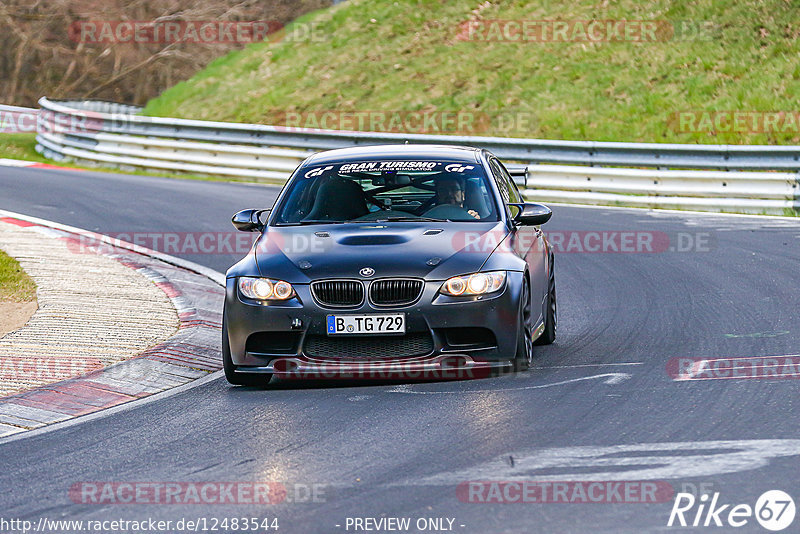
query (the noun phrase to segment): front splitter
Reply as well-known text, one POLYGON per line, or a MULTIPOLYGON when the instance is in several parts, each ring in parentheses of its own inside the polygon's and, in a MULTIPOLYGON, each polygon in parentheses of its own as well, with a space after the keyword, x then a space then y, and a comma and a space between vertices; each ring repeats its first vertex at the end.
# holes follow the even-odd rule
POLYGON ((457 380, 487 377, 493 372, 513 369, 513 361, 485 361, 477 360, 468 355, 458 354, 448 354, 430 358, 398 360, 367 360, 363 361, 345 360, 314 360, 303 357, 293 357, 277 358, 265 366, 245 367, 237 367, 237 373, 258 374, 270 374, 278 378, 299 379, 342 379, 357 378, 362 379, 457 380))

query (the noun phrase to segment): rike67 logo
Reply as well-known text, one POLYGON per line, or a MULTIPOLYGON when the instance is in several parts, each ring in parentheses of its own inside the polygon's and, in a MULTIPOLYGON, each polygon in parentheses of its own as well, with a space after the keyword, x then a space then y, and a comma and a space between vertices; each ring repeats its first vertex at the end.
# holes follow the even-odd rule
POLYGON ((757 500, 754 507, 744 503, 734 505, 720 502, 720 493, 716 492, 711 496, 704 494, 697 498, 692 493, 677 493, 668 521, 667 526, 695 527, 702 526, 732 527, 736 528, 748 525, 753 518, 764 528, 771 531, 781 531, 792 525, 796 512, 795 503, 791 496, 780 490, 769 490, 762 494, 757 500))

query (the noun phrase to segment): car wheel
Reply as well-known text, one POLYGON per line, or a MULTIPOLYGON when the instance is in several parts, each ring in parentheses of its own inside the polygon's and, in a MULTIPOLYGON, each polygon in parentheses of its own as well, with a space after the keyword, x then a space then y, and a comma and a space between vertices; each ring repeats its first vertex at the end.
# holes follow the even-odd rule
POLYGON ((234 385, 251 386, 266 386, 272 375, 268 374, 245 374, 236 372, 231 358, 229 341, 227 329, 227 318, 223 312, 222 335, 222 356, 224 373, 228 382, 234 385))
POLYGON ((533 355, 533 347, 532 336, 533 330, 529 284, 525 279, 523 286, 520 310, 519 315, 519 321, 517 351, 514 362, 515 370, 520 371, 526 370, 532 365, 533 355))
POLYGON ((553 264, 553 257, 551 253, 550 260, 550 274, 548 284, 548 293, 545 302, 546 309, 544 311, 544 329, 542 334, 535 342, 536 345, 548 345, 553 343, 556 337, 557 319, 557 312, 556 289, 555 278, 553 264))

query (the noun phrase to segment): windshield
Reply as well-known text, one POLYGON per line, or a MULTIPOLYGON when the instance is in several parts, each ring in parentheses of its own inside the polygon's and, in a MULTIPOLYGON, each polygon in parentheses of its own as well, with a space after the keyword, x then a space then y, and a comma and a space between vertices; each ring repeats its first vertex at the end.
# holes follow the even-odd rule
POLYGON ((300 168, 292 181, 276 214, 275 224, 304 224, 371 221, 435 220, 440 221, 498 221, 497 209, 482 166, 463 162, 428 160, 366 160, 362 161, 350 161, 300 168))

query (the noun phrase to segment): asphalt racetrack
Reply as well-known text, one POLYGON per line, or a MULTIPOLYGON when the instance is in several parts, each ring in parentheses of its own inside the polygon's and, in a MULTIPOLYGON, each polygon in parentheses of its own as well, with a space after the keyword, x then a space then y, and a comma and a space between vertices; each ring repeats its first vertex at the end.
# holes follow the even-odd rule
MULTIPOLYGON (((553 346, 537 347, 534 369, 523 373, 470 381, 411 384, 383 383, 283 384, 264 390, 229 386, 222 376, 173 395, 19 439, 0 441, 0 509, 5 518, 94 520, 278 518, 281 533, 366 531, 367 519, 410 518, 412 531, 501 532, 650 532, 685 529, 667 527, 677 492, 718 494, 718 505, 731 504, 719 517, 725 526, 699 530, 730 531, 727 512, 737 503, 754 507, 760 495, 775 488, 800 497, 800 416, 797 381, 786 375, 786 357, 800 353, 800 220, 554 206, 554 216, 543 229, 562 243, 556 258, 559 315, 558 338, 553 346), (285 498, 274 504, 99 504, 75 499, 69 488, 91 480, 98 483, 235 482, 278 481, 287 489, 285 498), (541 502, 518 502, 523 485, 565 481, 569 491, 541 502), (681 364, 679 359, 746 362, 755 357, 775 357, 728 372, 681 364), (645 480, 660 488, 656 498, 608 493, 609 480, 634 489, 645 480), (580 497, 591 482, 602 482, 603 493, 580 497), (636 234, 623 244, 622 232, 636 234)), ((0 168, 0 208, 104 233, 231 232, 230 216, 241 208, 270 207, 279 190, 273 187, 73 171, 0 168)), ((185 251, 177 255, 222 272, 243 254, 219 253, 197 254, 185 251)), ((765 532, 753 516, 736 532, 765 532)), ((696 504, 684 517, 691 523, 699 509, 696 504)))

